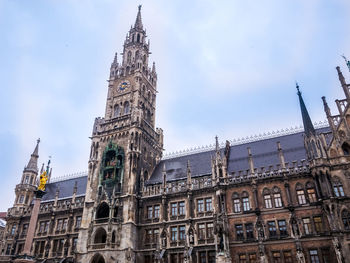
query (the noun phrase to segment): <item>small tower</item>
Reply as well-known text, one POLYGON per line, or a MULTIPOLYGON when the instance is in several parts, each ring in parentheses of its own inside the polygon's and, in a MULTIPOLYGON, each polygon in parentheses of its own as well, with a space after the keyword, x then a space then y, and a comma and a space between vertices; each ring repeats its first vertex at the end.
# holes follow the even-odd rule
POLYGON ((22 207, 30 205, 32 200, 33 200, 34 195, 34 191, 36 190, 37 185, 38 165, 38 161, 39 155, 38 155, 40 139, 38 139, 37 142, 36 146, 32 154, 28 163, 25 167, 23 171, 22 177, 20 183, 16 186, 15 190, 16 198, 14 204, 15 207, 22 207))

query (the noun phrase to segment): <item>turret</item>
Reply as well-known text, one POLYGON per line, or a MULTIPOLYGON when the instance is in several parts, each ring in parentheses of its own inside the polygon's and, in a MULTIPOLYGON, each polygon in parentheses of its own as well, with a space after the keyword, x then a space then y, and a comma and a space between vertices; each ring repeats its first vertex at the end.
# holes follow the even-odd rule
POLYGON ((30 158, 28 163, 24 168, 20 183, 16 186, 15 192, 16 194, 16 198, 14 204, 14 206, 26 206, 30 204, 34 196, 34 191, 36 190, 37 184, 38 169, 39 147, 40 139, 38 139, 34 150, 30 158))

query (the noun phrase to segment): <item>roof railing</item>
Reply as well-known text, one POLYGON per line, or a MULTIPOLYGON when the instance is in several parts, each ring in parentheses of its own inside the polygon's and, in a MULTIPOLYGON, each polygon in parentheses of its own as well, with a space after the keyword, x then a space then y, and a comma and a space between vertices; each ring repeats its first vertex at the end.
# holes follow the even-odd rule
MULTIPOLYGON (((250 136, 240 138, 231 140, 229 140, 231 146, 237 145, 241 145, 247 143, 273 138, 287 135, 294 134, 304 131, 302 124, 298 126, 292 127, 279 130, 270 132, 266 132, 250 136)), ((162 159, 163 160, 179 157, 186 156, 192 154, 200 153, 205 152, 211 151, 215 149, 215 144, 208 144, 210 145, 201 146, 190 148, 183 150, 167 153, 165 153, 162 159)), ((322 128, 329 127, 328 120, 316 122, 315 121, 314 125, 316 129, 322 128)), ((221 142, 219 145, 221 149, 225 147, 225 142, 221 142)))

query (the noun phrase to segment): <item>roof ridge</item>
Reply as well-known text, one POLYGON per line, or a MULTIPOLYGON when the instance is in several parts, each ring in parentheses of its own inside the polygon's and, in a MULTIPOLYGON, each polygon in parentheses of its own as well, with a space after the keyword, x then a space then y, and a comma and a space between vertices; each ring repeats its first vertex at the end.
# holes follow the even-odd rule
POLYGON ((76 178, 83 177, 88 175, 88 172, 86 171, 81 171, 83 172, 78 172, 70 174, 67 174, 65 175, 52 178, 51 179, 49 183, 59 182, 68 180, 76 178))
MULTIPOLYGON (((241 145, 247 143, 259 141, 272 138, 293 134, 304 131, 303 124, 298 126, 292 127, 274 131, 261 133, 257 135, 257 134, 236 139, 229 140, 231 146, 237 145, 241 145)), ((215 144, 208 144, 210 145, 197 146, 189 148, 182 150, 166 153, 164 155, 162 159, 163 160, 171 159, 172 158, 186 156, 192 154, 200 153, 215 150, 215 144)), ((324 121, 315 122, 314 125, 316 129, 322 128, 329 127, 328 120, 322 120, 324 121)), ((225 142, 221 142, 219 145, 221 149, 225 147, 225 142)))

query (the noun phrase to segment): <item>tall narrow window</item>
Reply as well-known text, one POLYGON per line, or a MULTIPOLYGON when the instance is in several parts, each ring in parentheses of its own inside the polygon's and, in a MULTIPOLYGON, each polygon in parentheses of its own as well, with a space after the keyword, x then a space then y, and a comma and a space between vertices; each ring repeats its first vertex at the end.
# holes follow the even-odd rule
POLYGON ((330 248, 328 247, 324 248, 322 248, 321 251, 321 256, 324 263, 331 263, 330 250, 330 248))
POLYGON ((343 188, 343 185, 341 181, 339 180, 341 179, 336 178, 333 182, 333 187, 335 196, 338 197, 343 197, 345 196, 343 188))
POLYGON ((297 192, 296 190, 298 202, 301 206, 302 205, 306 204, 306 200, 305 193, 303 188, 300 184, 298 185, 297 186, 297 192))
POLYGON ((268 189, 264 189, 263 194, 264 194, 264 198, 265 208, 272 208, 272 201, 270 191, 268 189))
POLYGON ((250 207, 249 196, 247 192, 243 192, 242 195, 243 211, 250 211, 250 207))
POLYGON ((203 222, 202 224, 198 224, 198 239, 203 240, 205 239, 205 225, 203 222))
POLYGON ((177 204, 178 203, 171 203, 171 216, 177 216, 177 210, 178 212, 177 204))
POLYGON ((155 205, 154 208, 154 218, 159 218, 160 208, 160 206, 159 205, 155 205))
POLYGON ((234 193, 232 197, 233 201, 233 209, 234 213, 240 213, 241 211, 241 204, 240 199, 238 193, 234 193))
POLYGON ((239 257, 239 263, 247 263, 247 259, 246 254, 240 254, 239 257))
POLYGON ((185 202, 183 201, 181 202, 179 202, 178 205, 178 213, 181 217, 181 215, 185 215, 185 202))
POLYGON ((287 263, 293 263, 293 260, 291 251, 285 251, 283 252, 284 262, 287 263))
POLYGON ((179 226, 179 239, 180 241, 185 240, 185 226, 179 226))
POLYGON ((278 225, 281 238, 282 237, 284 237, 288 235, 287 230, 286 221, 284 220, 278 220, 278 225))
POLYGON ((210 198, 206 198, 205 201, 206 209, 207 213, 208 211, 212 211, 212 199, 210 198))
POLYGON ((320 262, 317 249, 313 249, 309 250, 309 251, 311 262, 312 263, 318 263, 320 262))
POLYGON ((317 216, 312 219, 314 219, 314 223, 315 229, 317 233, 321 233, 323 231, 323 227, 322 220, 321 216, 317 216))
POLYGON ((130 50, 127 54, 127 62, 128 64, 131 63, 131 52, 130 50))
POLYGON ((237 240, 242 240, 244 239, 243 226, 242 224, 238 224, 236 225, 235 226, 236 232, 236 236, 237 240))
POLYGON ((246 237, 249 241, 250 240, 254 239, 254 233, 253 224, 251 223, 246 223, 248 224, 245 224, 246 233, 246 237))
POLYGON ((315 188, 313 183, 309 182, 306 185, 308 199, 310 203, 313 203, 317 201, 316 193, 315 188))
POLYGON ((130 112, 130 105, 128 101, 127 100, 124 104, 124 114, 129 114, 130 112))
POLYGON ((197 202, 197 211, 200 212, 204 212, 204 200, 202 199, 198 199, 197 202))
POLYGON ((276 263, 282 263, 281 254, 279 251, 274 251, 276 252, 272 252, 273 261, 271 262, 276 263))
POLYGON ((19 203, 22 204, 24 200, 24 195, 21 195, 19 199, 19 203))
POLYGON ((312 232, 311 224, 310 219, 311 218, 303 218, 303 226, 305 234, 306 235, 310 235, 312 232))
POLYGON ((274 193, 274 199, 275 207, 282 207, 282 203, 281 194, 279 193, 274 193))
POLYGON ((207 223, 207 238, 209 239, 214 238, 213 223, 207 223))
POLYGON ((152 219, 153 215, 153 207, 152 206, 148 206, 147 209, 147 219, 152 219))
POLYGON ((342 213, 342 221, 344 226, 344 230, 350 230, 350 215, 348 211, 346 210, 345 209, 342 213))
POLYGON ((114 117, 118 117, 120 114, 120 110, 119 105, 115 105, 114 108, 114 117))
POLYGON ((275 221, 269 221, 268 224, 269 236, 270 238, 274 238, 277 237, 277 233, 275 221))
POLYGON ((172 242, 176 242, 177 240, 177 227, 171 227, 171 240, 172 242))

